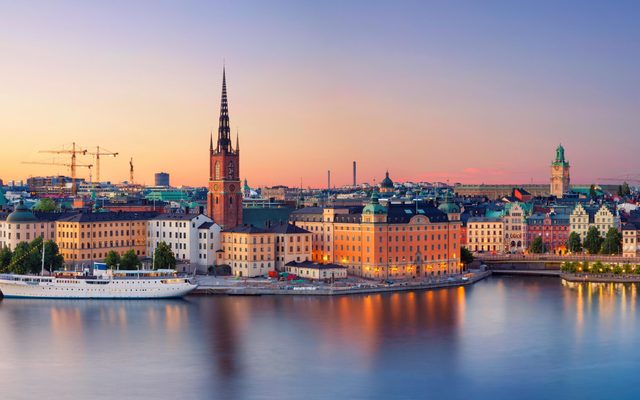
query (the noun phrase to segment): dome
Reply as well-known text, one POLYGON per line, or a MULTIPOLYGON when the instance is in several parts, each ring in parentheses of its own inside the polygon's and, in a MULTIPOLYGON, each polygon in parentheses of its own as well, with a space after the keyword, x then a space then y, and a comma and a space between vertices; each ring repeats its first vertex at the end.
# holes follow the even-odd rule
POLYGON ((460 207, 454 202, 452 200, 450 192, 447 192, 444 198, 444 201, 438 207, 439 210, 447 214, 458 213, 460 213, 460 207))
POLYGON ((16 207, 14 211, 8 215, 6 220, 7 222, 18 223, 35 222, 38 220, 33 213, 20 201, 20 204, 16 207))
POLYGON ((374 190, 371 196, 371 198, 367 205, 363 209, 362 214, 386 214, 386 208, 379 203, 378 191, 374 190))
POLYGON ((394 188, 394 185, 392 180, 390 179, 388 170, 387 172, 386 170, 385 178, 380 183, 381 188, 392 189, 394 188))

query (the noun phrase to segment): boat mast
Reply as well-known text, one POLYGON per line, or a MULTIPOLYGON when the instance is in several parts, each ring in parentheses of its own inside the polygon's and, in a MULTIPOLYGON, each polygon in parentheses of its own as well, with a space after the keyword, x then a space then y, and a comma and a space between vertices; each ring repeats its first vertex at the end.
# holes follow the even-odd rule
POLYGON ((45 256, 45 242, 43 237, 42 257, 41 268, 41 276, 44 276, 44 272, 45 256))

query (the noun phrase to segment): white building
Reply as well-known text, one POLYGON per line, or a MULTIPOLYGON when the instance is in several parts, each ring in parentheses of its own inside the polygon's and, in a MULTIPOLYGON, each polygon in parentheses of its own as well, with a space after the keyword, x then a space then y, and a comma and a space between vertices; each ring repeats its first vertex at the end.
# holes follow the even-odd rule
POLYGON ((7 247, 13 251, 19 242, 30 242, 38 237, 42 237, 46 240, 55 240, 55 219, 48 216, 56 216, 64 214, 44 213, 45 217, 40 218, 25 206, 21 202, 12 213, 0 215, 0 248, 7 247))
POLYGON ((195 266, 200 272, 206 272, 209 267, 215 265, 215 252, 220 249, 220 226, 214 223, 212 219, 202 214, 163 214, 147 222, 147 254, 152 256, 159 243, 165 242, 173 252, 179 264, 179 269, 191 272, 195 266))

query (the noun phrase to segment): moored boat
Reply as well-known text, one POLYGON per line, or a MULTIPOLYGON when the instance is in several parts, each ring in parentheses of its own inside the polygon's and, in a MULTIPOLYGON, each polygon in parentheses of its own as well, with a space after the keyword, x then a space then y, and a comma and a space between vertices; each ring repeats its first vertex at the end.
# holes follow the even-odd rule
POLYGON ((0 275, 0 290, 5 298, 45 298, 68 299, 145 299, 182 297, 197 288, 197 284, 193 283, 190 278, 178 277, 175 270, 140 270, 128 271, 107 269, 105 265, 95 263, 92 274, 87 270, 80 272, 59 272, 49 276, 5 274, 0 275))

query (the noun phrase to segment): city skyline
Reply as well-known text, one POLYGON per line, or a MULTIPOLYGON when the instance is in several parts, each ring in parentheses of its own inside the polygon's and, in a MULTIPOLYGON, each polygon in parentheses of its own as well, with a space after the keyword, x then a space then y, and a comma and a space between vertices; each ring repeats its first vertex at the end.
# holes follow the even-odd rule
POLYGON ((116 159, 104 159, 101 172, 104 180, 128 180, 130 156, 136 165, 136 181, 150 184, 156 171, 168 171, 175 185, 206 186, 209 133, 217 128, 223 58, 227 66, 231 131, 239 131, 243 145, 242 176, 253 186, 281 184, 326 187, 326 170, 330 170, 336 187, 352 183, 352 160, 358 162, 358 182, 380 182, 387 168, 395 181, 434 181, 472 183, 546 183, 555 147, 562 142, 572 169, 572 182, 586 184, 635 172, 640 165, 633 155, 640 138, 636 133, 639 83, 634 75, 640 62, 634 43, 639 35, 635 20, 637 5, 620 3, 615 8, 586 3, 580 13, 569 13, 570 7, 540 4, 515 7, 498 3, 462 7, 409 4, 398 8, 388 5, 327 4, 322 10, 296 4, 270 6, 259 4, 227 5, 221 8, 197 2, 183 8, 178 5, 144 3, 103 6, 99 4, 5 4, 0 35, 6 36, 0 72, 4 94, 0 109, 0 132, 13 145, 2 150, 1 177, 5 181, 55 173, 68 174, 67 169, 27 165, 20 162, 52 160, 36 151, 77 143, 87 148, 98 145, 120 153, 116 159), (272 18, 259 18, 267 11, 272 18))

